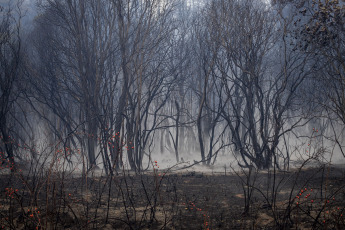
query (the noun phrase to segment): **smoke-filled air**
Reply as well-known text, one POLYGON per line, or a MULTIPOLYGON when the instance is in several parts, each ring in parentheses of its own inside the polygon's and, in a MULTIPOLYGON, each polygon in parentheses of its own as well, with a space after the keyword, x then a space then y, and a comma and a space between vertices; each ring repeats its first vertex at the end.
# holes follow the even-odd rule
POLYGON ((0 229, 109 229, 189 229, 193 230, 230 229, 345 229, 345 114, 345 2, 336 0, 0 0, 0 229))

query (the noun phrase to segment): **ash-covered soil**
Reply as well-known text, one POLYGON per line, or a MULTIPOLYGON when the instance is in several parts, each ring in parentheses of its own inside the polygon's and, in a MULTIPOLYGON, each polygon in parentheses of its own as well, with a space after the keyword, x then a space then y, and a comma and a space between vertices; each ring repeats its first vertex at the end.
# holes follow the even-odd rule
POLYGON ((345 229, 345 176, 345 170, 341 167, 329 167, 325 166, 287 172, 275 171, 240 171, 236 173, 214 172, 178 171, 165 174, 163 170, 145 173, 141 175, 127 174, 108 176, 77 176, 54 172, 50 175, 42 173, 35 176, 27 176, 18 174, 8 175, 1 175, 0 180, 1 201, 0 212, 1 217, 0 226, 6 229, 291 229, 345 229))

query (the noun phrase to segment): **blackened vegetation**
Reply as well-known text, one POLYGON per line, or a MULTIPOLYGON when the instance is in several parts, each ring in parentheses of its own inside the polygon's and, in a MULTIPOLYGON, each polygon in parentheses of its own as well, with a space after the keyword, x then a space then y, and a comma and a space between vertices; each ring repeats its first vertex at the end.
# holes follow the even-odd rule
POLYGON ((32 177, 19 175, 7 176, 1 175, 1 204, 0 211, 2 227, 8 229, 124 229, 251 229, 259 228, 272 229, 307 228, 332 228, 341 229, 345 227, 344 209, 345 187, 345 171, 340 168, 323 166, 286 172, 278 172, 273 175, 271 171, 251 171, 253 181, 247 185, 248 170, 226 175, 222 173, 207 174, 187 173, 148 173, 140 175, 131 175, 126 173, 116 176, 102 176, 76 177, 62 173, 54 173, 48 186, 43 177, 37 175, 32 177), (246 189, 253 190, 252 195, 248 196, 246 189))
POLYGON ((219 0, 45 0, 39 1, 9 0, 0 4, 0 228, 7 229, 267 229, 344 229, 344 169, 338 165, 344 161, 345 118, 345 6, 342 0, 273 0, 219 0))

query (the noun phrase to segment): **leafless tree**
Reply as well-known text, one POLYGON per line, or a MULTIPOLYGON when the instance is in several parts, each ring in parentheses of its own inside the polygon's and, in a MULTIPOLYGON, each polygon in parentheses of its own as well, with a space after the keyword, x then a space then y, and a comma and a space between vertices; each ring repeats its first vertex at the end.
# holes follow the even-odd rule
POLYGON ((289 46, 284 38, 286 31, 284 21, 279 23, 277 16, 260 1, 213 1, 209 6, 208 14, 210 19, 210 44, 216 43, 221 47, 217 53, 216 66, 212 72, 221 109, 222 116, 226 121, 231 133, 231 139, 235 152, 241 156, 241 167, 249 167, 253 164, 259 168, 270 168, 274 162, 279 168, 278 159, 280 154, 279 145, 280 141, 284 135, 307 121, 301 113, 299 101, 297 97, 297 93, 302 83, 309 72, 308 56, 294 51, 292 46, 289 46))
MULTIPOLYGON (((123 155, 123 149, 125 145, 130 165, 133 170, 141 170, 143 157, 147 147, 159 123, 157 114, 169 97, 173 85, 175 68, 168 65, 170 48, 169 39, 175 25, 172 13, 174 6, 173 2, 166 2, 158 0, 136 1, 106 1, 88 2, 76 1, 48 1, 41 6, 42 14, 37 17, 36 38, 36 51, 40 60, 38 68, 32 68, 32 76, 37 76, 30 79, 34 89, 32 93, 39 102, 50 108, 52 112, 63 124, 65 135, 74 132, 70 140, 85 148, 91 169, 95 164, 97 156, 101 154, 106 170, 112 171, 115 164, 118 168, 123 155)), ((48 121, 55 127, 54 122, 48 121)))
MULTIPOLYGON (((96 165, 98 134, 102 124, 106 124, 105 115, 100 113, 104 111, 104 103, 108 103, 105 93, 115 94, 112 87, 116 86, 118 75, 115 68, 110 65, 114 57, 111 53, 116 51, 116 44, 114 44, 115 18, 112 11, 114 6, 108 2, 96 1, 89 2, 79 1, 47 1, 41 7, 42 12, 36 19, 36 28, 34 41, 36 45, 36 64, 38 68, 32 68, 30 80, 33 87, 33 93, 37 101, 49 108, 55 117, 47 119, 52 127, 61 126, 64 134, 75 134, 70 139, 76 146, 85 147, 90 169, 96 165), (55 119, 58 119, 56 124, 55 119)), ((58 138, 63 138, 61 133, 58 138)))
POLYGON ((14 165, 14 156, 14 136, 18 130, 14 130, 16 119, 15 111, 18 107, 17 103, 19 95, 21 92, 18 88, 18 84, 19 78, 22 73, 22 52, 20 32, 21 32, 21 22, 23 15, 21 9, 22 1, 9 1, 8 3, 0 7, 1 24, 0 25, 0 131, 1 135, 0 142, 0 151, 6 153, 6 157, 13 172, 15 168, 14 165))

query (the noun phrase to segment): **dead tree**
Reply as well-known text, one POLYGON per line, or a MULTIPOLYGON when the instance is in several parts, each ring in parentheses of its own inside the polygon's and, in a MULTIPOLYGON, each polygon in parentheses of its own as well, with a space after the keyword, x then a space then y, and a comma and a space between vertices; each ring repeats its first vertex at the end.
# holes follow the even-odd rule
POLYGON ((15 119, 14 114, 14 109, 16 105, 16 102, 19 96, 20 92, 18 88, 18 81, 21 73, 22 59, 22 55, 21 40, 20 36, 22 15, 21 9, 22 1, 10 1, 8 5, 0 8, 1 19, 0 30, 0 131, 1 135, 0 142, 0 151, 6 153, 6 157, 13 172, 15 170, 14 163, 15 165, 14 156, 14 135, 17 131, 13 129, 15 119))
POLYGON ((248 1, 213 1, 209 6, 208 10, 210 38, 208 42, 213 45, 217 44, 221 47, 217 53, 217 59, 213 73, 213 77, 221 106, 221 113, 227 124, 231 135, 231 143, 235 151, 241 158, 240 166, 249 167, 253 164, 258 168, 269 168, 274 164, 279 167, 278 156, 282 153, 279 149, 280 140, 287 133, 308 121, 302 114, 297 93, 303 81, 310 72, 308 64, 308 56, 294 51, 284 38, 286 30, 279 29, 278 16, 271 12, 259 1, 248 1))

